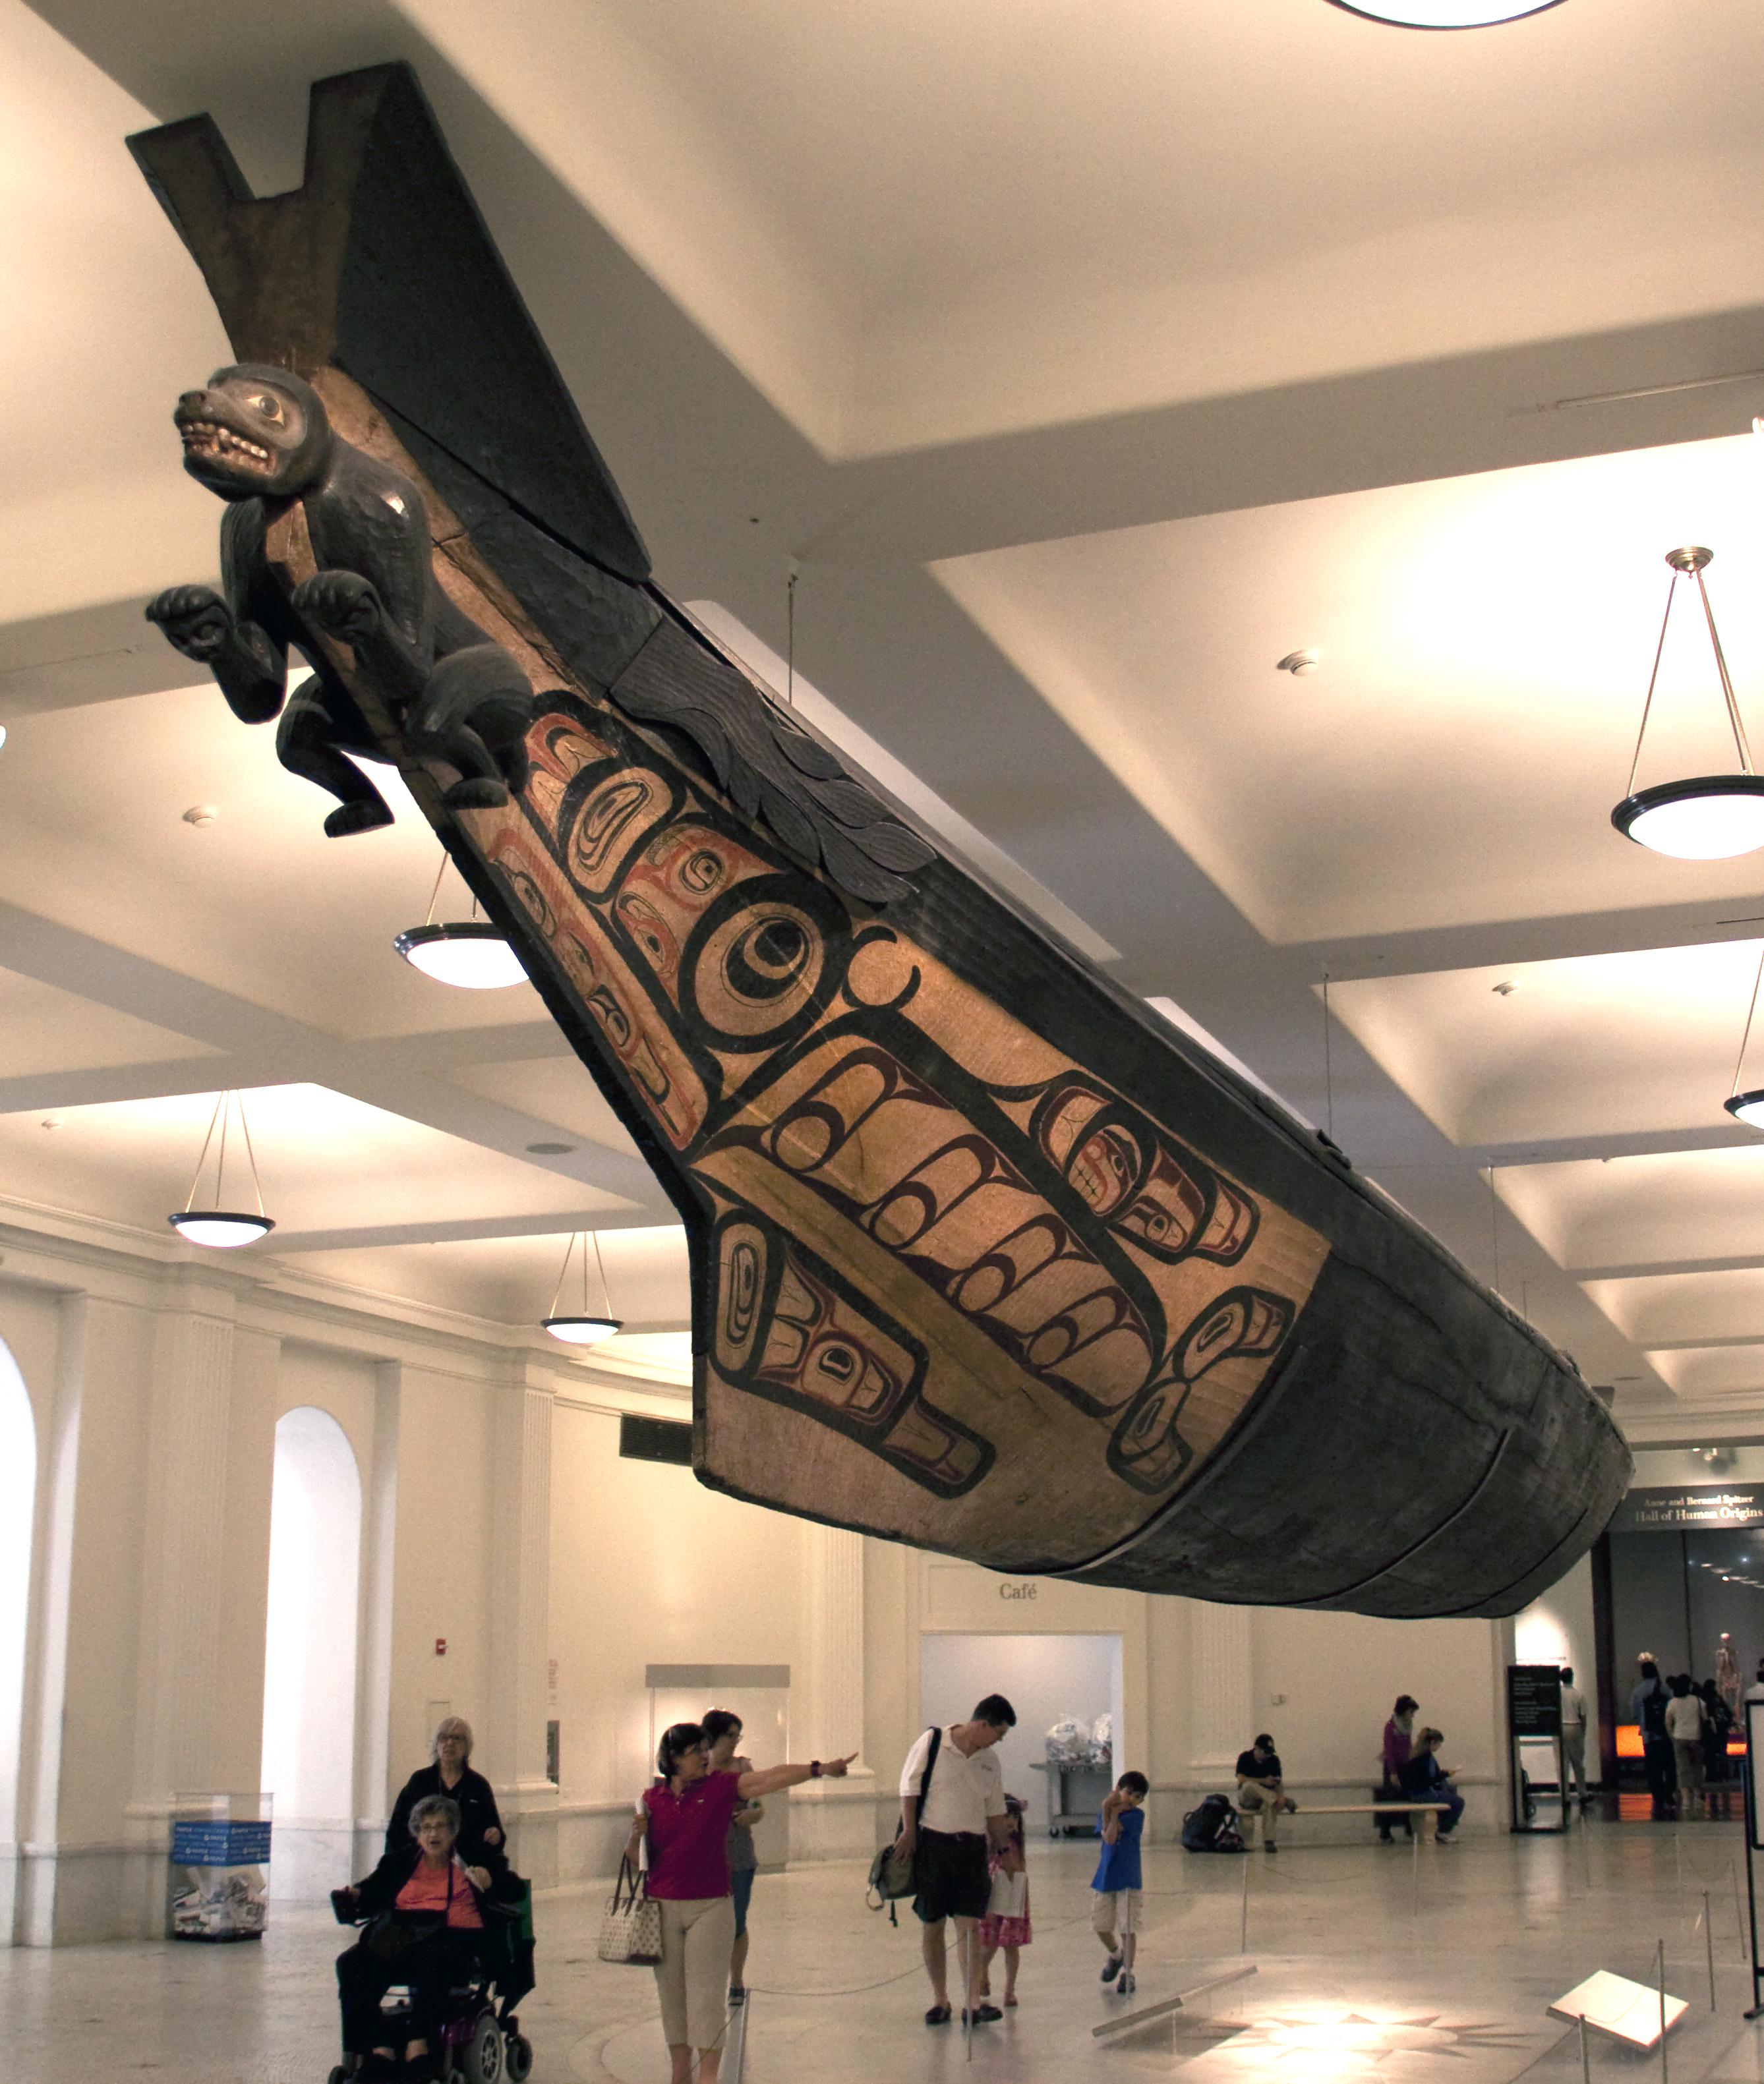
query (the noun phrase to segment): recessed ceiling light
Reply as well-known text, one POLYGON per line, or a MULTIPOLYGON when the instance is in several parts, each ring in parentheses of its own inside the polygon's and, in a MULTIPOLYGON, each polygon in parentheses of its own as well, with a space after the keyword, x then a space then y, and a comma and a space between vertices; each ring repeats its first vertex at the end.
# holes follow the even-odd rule
POLYGON ((1308 676, 1317 671, 1321 662, 1319 654, 1315 650, 1302 649, 1288 653, 1276 663, 1276 669, 1298 677, 1308 676))
POLYGON ((60 1117, 48 1117, 41 1120, 39 1126, 46 1130, 54 1130, 58 1129, 63 1125, 60 1117))
POLYGON ((1508 980, 1496 983, 1491 988, 1494 993, 1503 997, 1511 995, 1516 992, 1518 988, 1516 982, 1508 980))
POLYGON ((216 821, 219 814, 217 806, 196 805, 186 809, 181 815, 181 821, 197 828, 206 827, 216 821))
POLYGON ((1558 0, 1333 0, 1333 4, 1364 18, 1394 25, 1434 29, 1455 29, 1495 25, 1539 13, 1561 3, 1558 0))
POLYGON ((525 1147, 528 1154, 546 1156, 572 1154, 578 1148, 575 1144, 560 1142, 541 1141, 528 1144, 525 1147))

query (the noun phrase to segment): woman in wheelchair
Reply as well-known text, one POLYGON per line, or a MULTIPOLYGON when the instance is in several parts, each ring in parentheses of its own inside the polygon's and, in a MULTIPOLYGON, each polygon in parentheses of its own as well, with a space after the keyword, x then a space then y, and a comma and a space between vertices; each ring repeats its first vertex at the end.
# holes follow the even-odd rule
POLYGON ((386 1854, 370 1876, 337 1897, 338 1917, 367 1921, 356 1944, 337 1959, 345 2055, 364 2076, 424 2080, 443 2073, 438 2064, 450 1993, 494 1963, 498 1953, 487 1925, 509 1913, 498 1906, 518 1901, 524 1888, 498 1849, 478 1848, 479 1863, 467 1866, 456 1853, 460 1808, 446 1797, 431 1796, 415 1803, 409 1815, 410 1844, 386 1854), (397 2024, 402 2046, 392 2046, 380 2001, 394 1985, 408 1985, 412 1997, 408 2018, 397 2024))

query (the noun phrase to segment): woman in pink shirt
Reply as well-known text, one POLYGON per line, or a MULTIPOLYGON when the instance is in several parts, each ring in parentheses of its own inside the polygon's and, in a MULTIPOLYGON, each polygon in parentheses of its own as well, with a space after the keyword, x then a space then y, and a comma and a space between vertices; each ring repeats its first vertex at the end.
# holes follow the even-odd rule
POLYGON ((647 1893, 661 1904, 663 1956, 655 1970, 674 2084, 694 2084, 693 2051, 698 2052, 695 2084, 716 2084, 727 2023, 727 1982, 735 1925, 727 1848, 729 1823, 736 1811, 752 1800, 819 1777, 844 1776, 850 1759, 783 1764, 759 1771, 712 1773, 706 1733, 698 1723, 672 1725, 664 1734, 658 1751, 658 1780, 645 1794, 625 1849, 633 1862, 647 1839, 647 1893))

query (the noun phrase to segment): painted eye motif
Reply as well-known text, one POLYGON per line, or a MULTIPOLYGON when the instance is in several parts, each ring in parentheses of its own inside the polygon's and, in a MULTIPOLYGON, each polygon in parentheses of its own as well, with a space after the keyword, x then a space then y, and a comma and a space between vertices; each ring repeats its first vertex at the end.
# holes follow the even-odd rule
POLYGON ((250 398, 247 402, 262 417, 273 423, 279 424, 284 417, 280 402, 272 396, 259 394, 250 398))

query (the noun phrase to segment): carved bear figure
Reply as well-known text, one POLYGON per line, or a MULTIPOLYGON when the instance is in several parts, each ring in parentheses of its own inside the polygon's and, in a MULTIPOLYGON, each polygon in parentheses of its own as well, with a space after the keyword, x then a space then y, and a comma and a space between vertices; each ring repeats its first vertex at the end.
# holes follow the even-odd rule
POLYGON ((184 394, 174 411, 188 472, 227 503, 220 534, 223 598, 204 585, 169 587, 145 612, 184 655, 210 666, 235 716, 253 724, 281 717, 276 748, 282 765, 339 798, 324 827, 332 837, 372 829, 392 821, 384 798, 347 754, 383 760, 358 705, 312 633, 346 642, 401 723, 414 752, 437 756, 458 771, 443 799, 451 809, 498 807, 527 783, 525 735, 535 709, 531 685, 518 662, 455 607, 433 578, 429 523, 420 493, 410 479, 339 438, 313 388, 286 368, 242 364, 218 370, 206 388, 184 394), (269 531, 297 503, 302 507, 317 572, 288 593, 267 556, 269 531), (316 675, 285 702, 290 649, 301 652, 316 675))

